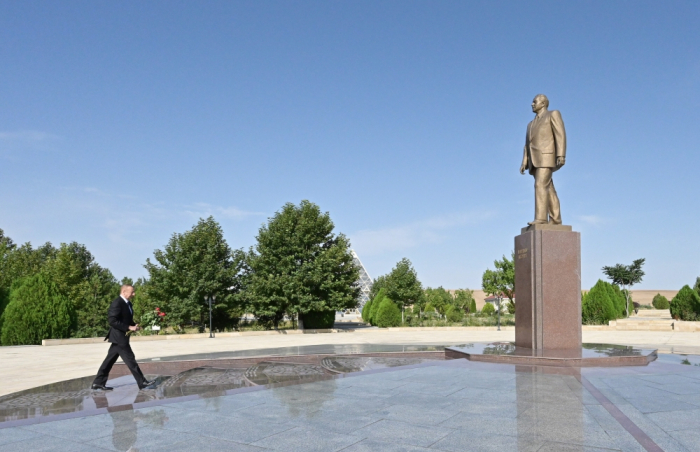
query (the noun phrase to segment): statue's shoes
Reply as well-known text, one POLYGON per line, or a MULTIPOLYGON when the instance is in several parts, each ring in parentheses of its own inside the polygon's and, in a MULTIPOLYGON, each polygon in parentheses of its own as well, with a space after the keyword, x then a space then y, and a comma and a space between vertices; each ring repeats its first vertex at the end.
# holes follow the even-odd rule
POLYGON ((548 224, 548 222, 546 221, 536 220, 532 222, 528 222, 528 225, 533 226, 531 225, 542 224, 548 224))

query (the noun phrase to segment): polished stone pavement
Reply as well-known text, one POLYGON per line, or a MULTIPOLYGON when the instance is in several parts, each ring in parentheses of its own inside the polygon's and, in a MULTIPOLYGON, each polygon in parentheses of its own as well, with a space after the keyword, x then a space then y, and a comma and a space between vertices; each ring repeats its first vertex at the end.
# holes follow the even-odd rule
MULTIPOLYGON (((446 328, 424 331, 409 328, 399 331, 384 329, 371 329, 333 334, 307 334, 287 335, 282 331, 276 336, 256 336, 207 339, 209 338, 150 342, 133 342, 132 347, 139 361, 152 358, 163 358, 178 355, 268 349, 272 348, 323 345, 384 344, 436 344, 452 345, 473 342, 514 341, 514 331, 483 331, 462 329, 453 331, 446 328)), ((0 396, 46 384, 94 374, 104 358, 110 344, 104 343, 92 344, 49 346, 18 346, 0 347, 0 396)), ((589 331, 583 330, 583 342, 629 345, 657 349, 661 352, 700 354, 700 334, 689 332, 624 331, 589 331)))
MULTIPOLYGON (((657 361, 641 367, 564 369, 470 362, 466 360, 424 360, 398 367, 376 366, 307 382, 303 378, 264 386, 233 388, 216 395, 212 393, 164 399, 145 399, 123 406, 106 401, 104 413, 46 422, 61 415, 15 421, 0 423, 0 451, 91 451, 96 450, 139 451, 159 450, 178 451, 224 450, 237 451, 412 451, 517 450, 522 451, 617 450, 634 451, 651 450, 684 451, 700 450, 700 356, 660 355, 657 361)), ((121 377, 120 385, 129 386, 128 377, 121 377)), ((285 373, 271 368, 270 375, 285 373)))

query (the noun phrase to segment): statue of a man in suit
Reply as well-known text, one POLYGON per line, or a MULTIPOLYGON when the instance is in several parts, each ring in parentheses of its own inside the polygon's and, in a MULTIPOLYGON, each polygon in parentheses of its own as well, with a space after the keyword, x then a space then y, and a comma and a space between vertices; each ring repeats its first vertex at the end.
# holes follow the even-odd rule
POLYGON ((535 219, 527 224, 553 224, 557 225, 562 224, 559 200, 552 179, 552 174, 565 165, 566 145, 566 135, 563 121, 560 112, 556 110, 548 111, 549 102, 547 97, 539 93, 533 100, 531 105, 536 117, 528 124, 522 162, 520 169, 522 175, 526 169, 535 177, 535 219))

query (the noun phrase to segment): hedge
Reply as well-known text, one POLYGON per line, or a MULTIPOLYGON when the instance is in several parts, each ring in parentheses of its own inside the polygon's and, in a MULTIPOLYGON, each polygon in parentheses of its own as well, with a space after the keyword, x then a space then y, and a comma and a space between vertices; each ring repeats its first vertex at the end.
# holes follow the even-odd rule
POLYGON ((333 310, 325 310, 321 311, 312 311, 302 314, 303 325, 304 329, 326 329, 333 328, 334 325, 336 312, 333 310))
POLYGON ((464 317, 464 311, 461 309, 457 307, 453 306, 449 306, 446 311, 446 317, 448 321, 453 322, 461 322, 464 317))
POLYGON ((491 303, 487 302, 484 306, 481 311, 482 314, 487 315, 493 315, 496 311, 494 305, 491 303))

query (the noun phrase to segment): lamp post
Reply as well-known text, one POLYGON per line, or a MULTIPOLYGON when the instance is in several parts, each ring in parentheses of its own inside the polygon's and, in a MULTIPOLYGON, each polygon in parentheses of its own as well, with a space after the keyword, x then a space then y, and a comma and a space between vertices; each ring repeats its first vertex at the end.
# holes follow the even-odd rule
POLYGON ((500 292, 497 296, 498 312, 498 326, 497 331, 500 331, 500 318, 501 300, 501 295, 500 292))
POLYGON ((214 338, 212 327, 212 305, 215 304, 215 296, 210 295, 205 297, 205 301, 207 301, 209 306, 210 328, 210 334, 209 338, 214 338))

